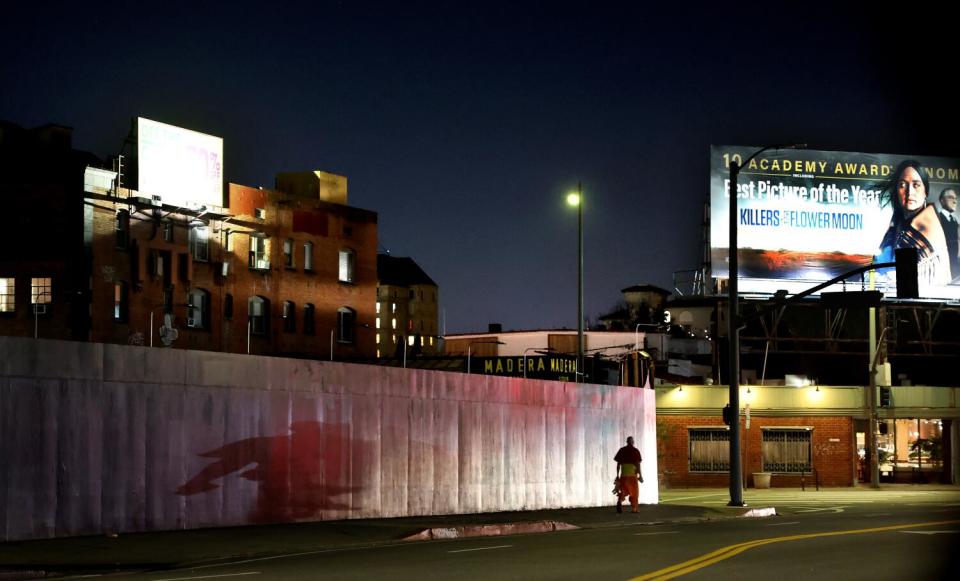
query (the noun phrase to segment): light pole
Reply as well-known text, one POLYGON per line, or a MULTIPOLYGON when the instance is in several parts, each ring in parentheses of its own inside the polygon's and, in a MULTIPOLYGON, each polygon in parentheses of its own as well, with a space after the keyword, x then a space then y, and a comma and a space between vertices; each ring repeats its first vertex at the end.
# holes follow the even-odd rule
POLYGON ((731 159, 729 166, 729 182, 727 191, 729 199, 729 239, 728 252, 729 258, 728 301, 729 381, 729 405, 731 413, 729 451, 729 462, 730 476, 729 480, 730 500, 727 506, 745 506, 743 499, 743 484, 739 420, 740 412, 739 398, 740 376, 740 359, 739 332, 741 323, 738 310, 738 245, 737 234, 738 222, 737 199, 737 183, 740 170, 760 154, 770 150, 804 148, 806 144, 774 145, 762 147, 741 163, 731 159))
POLYGON ((567 199, 568 205, 577 207, 578 213, 578 303, 577 319, 578 339, 577 349, 576 376, 577 382, 580 382, 581 375, 583 368, 584 341, 583 318, 583 206, 582 185, 579 181, 577 192, 568 194, 567 199))

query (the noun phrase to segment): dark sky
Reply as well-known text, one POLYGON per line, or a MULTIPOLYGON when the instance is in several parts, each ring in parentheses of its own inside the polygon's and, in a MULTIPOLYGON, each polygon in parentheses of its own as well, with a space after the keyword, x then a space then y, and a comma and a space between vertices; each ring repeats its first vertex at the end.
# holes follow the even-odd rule
POLYGON ((0 27, 0 118, 30 127, 54 122, 75 127, 74 145, 105 157, 118 152, 132 117, 141 116, 223 137, 228 181, 271 187, 275 172, 320 169, 349 176, 350 204, 379 212, 380 248, 415 259, 439 284, 448 333, 485 330, 488 322, 501 322, 506 329, 576 327, 576 214, 564 205, 564 194, 582 181, 585 194, 585 314, 593 319, 614 307, 623 287, 646 282, 672 289, 672 271, 698 268, 701 255, 701 216, 708 194, 708 146, 807 142, 811 148, 958 157, 957 45, 953 18, 917 4, 897 14, 804 1, 780 11, 770 2, 706 8, 687 3, 664 3, 678 8, 651 8, 639 2, 525 3, 313 2, 306 4, 237 1, 217 3, 73 3, 71 8, 36 1, 5 8, 0 27))

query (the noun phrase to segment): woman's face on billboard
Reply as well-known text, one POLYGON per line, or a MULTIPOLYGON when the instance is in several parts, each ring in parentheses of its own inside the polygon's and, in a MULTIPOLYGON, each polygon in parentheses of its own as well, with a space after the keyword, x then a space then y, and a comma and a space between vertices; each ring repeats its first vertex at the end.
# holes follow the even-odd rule
POLYGON ((915 168, 907 166, 901 174, 897 183, 897 190, 901 207, 907 212, 914 212, 922 208, 925 202, 927 195, 922 178, 915 168))

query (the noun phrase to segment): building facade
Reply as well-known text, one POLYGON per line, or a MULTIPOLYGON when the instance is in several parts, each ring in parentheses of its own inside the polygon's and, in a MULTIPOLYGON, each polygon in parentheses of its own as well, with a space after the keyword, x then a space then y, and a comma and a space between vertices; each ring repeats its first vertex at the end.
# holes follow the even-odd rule
MULTIPOLYGON (((865 386, 770 386, 750 385, 741 387, 740 399, 743 405, 738 424, 741 434, 745 486, 755 486, 755 474, 769 474, 772 487, 826 486, 849 486, 870 480, 866 445, 869 411, 865 386)), ((893 388, 892 405, 879 409, 879 470, 881 482, 916 483, 955 483, 960 469, 958 388, 905 386, 893 388)), ((720 417, 728 395, 727 386, 662 385, 657 388, 658 451, 662 485, 677 487, 724 487, 729 480, 729 428, 720 417)))
POLYGON ((337 359, 373 357, 376 338, 364 329, 373 327, 376 302, 377 214, 347 205, 347 178, 323 172, 280 174, 275 190, 227 184, 225 208, 205 205, 186 209, 117 185, 117 172, 100 169, 94 156, 71 150, 69 128, 3 134, 3 165, 8 168, 36 158, 37 173, 44 181, 31 181, 24 172, 4 171, 8 179, 0 185, 4 198, 16 200, 14 215, 24 218, 3 233, 6 248, 30 247, 25 253, 5 253, 0 262, 0 334, 231 352, 337 359))
POLYGON ((438 325, 439 299, 438 286, 415 261, 408 257, 398 257, 380 253, 377 257, 377 271, 378 279, 375 329, 378 358, 403 358, 405 353, 411 356, 419 355, 432 356, 440 353, 440 337, 438 325))

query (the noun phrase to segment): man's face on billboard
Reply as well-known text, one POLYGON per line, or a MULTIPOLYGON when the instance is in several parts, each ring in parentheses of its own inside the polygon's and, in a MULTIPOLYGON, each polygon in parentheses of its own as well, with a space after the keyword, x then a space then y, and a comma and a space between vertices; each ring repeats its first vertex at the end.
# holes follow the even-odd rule
POLYGON ((942 207, 947 211, 951 213, 956 212, 957 206, 957 191, 950 189, 944 191, 941 195, 940 199, 942 207))
POLYGON ((900 204, 903 209, 908 212, 913 212, 922 208, 927 196, 923 182, 920 175, 914 167, 907 167, 900 176, 897 184, 897 188, 900 204))

